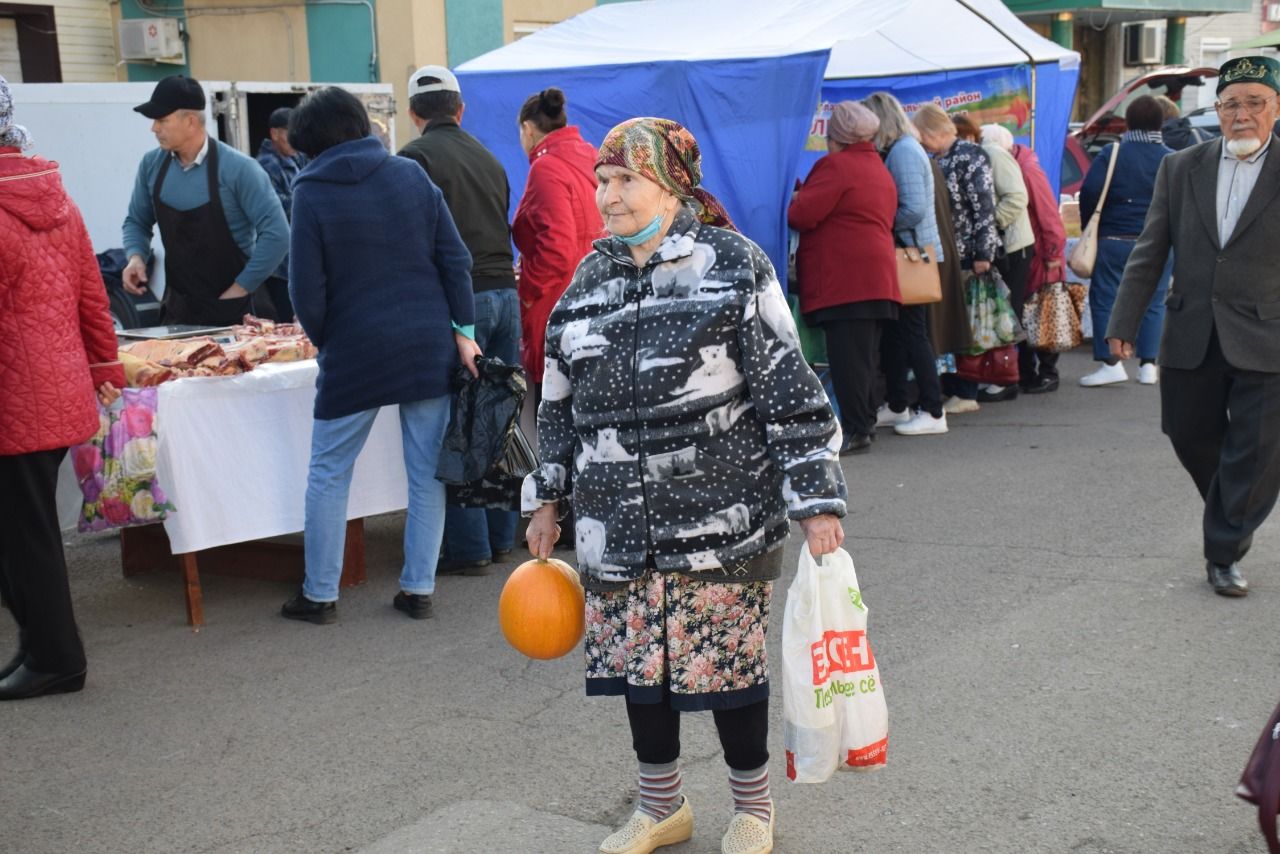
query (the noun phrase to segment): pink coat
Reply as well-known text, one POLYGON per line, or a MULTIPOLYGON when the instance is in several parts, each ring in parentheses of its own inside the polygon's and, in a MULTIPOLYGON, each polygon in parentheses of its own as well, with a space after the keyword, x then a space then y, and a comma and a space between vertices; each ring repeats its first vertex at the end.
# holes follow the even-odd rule
POLYGON ((1027 281, 1026 292, 1028 296, 1037 292, 1043 285, 1063 280, 1064 274, 1063 264, 1066 241, 1065 229, 1061 218, 1058 200, 1052 189, 1035 153, 1024 146, 1015 144, 1012 152, 1021 169, 1029 197, 1028 211, 1035 241, 1035 251, 1027 281), (1054 260, 1058 262, 1057 269, 1050 271, 1047 265, 1054 260))
POLYGON ((100 429, 94 388, 107 380, 121 388, 125 383, 103 281, 81 215, 64 190, 55 163, 37 157, 25 158, 15 147, 0 147, 0 455, 15 455, 69 446, 85 441, 100 429))

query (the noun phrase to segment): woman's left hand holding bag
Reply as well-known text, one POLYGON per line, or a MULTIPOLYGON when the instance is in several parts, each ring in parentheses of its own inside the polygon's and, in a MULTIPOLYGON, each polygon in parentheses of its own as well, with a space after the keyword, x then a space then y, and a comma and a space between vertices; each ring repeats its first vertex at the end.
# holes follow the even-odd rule
POLYGON ((815 557, 834 552, 841 546, 844 540, 844 533, 839 518, 830 514, 822 514, 798 520, 805 534, 810 553, 815 557))

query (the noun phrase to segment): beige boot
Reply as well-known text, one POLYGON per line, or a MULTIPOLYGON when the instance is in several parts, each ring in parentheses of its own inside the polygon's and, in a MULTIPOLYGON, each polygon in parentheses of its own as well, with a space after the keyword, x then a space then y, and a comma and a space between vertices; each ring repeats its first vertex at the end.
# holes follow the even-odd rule
POLYGON ((691 838, 693 831, 693 817, 689 802, 686 797, 677 810, 661 822, 657 822, 646 814, 637 810, 623 826, 604 840, 599 849, 600 854, 647 854, 660 847, 684 842, 691 838))
POLYGON ((753 815, 742 813, 735 814, 722 840, 722 854, 770 854, 773 850, 773 838, 774 822, 773 802, 771 801, 771 820, 767 824, 753 815))

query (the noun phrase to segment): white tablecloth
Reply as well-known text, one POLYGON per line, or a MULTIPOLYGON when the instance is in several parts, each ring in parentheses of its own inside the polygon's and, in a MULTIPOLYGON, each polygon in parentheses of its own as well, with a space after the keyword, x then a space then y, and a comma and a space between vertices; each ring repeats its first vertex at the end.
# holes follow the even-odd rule
MULTIPOLYGON (((302 531, 317 363, 313 361, 265 365, 237 377, 181 379, 160 385, 157 408, 159 444, 157 463, 158 481, 176 508, 164 523, 175 554, 302 531)), ((407 481, 403 462, 398 407, 383 408, 356 463, 348 506, 348 518, 352 519, 402 509, 407 506, 407 481)))

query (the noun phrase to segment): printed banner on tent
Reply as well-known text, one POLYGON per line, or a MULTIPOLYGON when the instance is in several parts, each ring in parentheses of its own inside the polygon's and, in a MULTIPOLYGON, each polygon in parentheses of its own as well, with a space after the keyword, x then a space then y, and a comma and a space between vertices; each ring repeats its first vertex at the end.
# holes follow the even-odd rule
POLYGON ((1000 124, 1009 129, 1018 142, 1025 144, 1030 140, 1032 107, 1030 68, 1024 65, 1004 68, 949 72, 908 77, 849 80, 825 80, 822 89, 822 101, 814 116, 806 146, 806 151, 825 153, 827 125, 833 105, 839 101, 859 100, 876 91, 889 91, 900 100, 909 116, 926 103, 934 103, 951 113, 967 113, 978 124, 1000 124))

